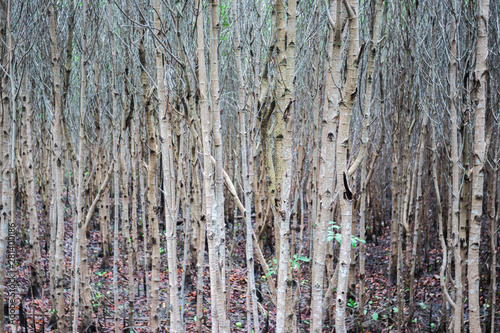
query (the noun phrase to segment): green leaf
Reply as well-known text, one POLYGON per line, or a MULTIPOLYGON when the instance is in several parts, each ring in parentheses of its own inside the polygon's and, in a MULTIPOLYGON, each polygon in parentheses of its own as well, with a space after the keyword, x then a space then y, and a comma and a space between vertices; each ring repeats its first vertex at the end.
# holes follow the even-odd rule
POLYGON ((242 323, 241 322, 237 322, 234 324, 238 327, 241 327, 242 325, 242 323))
POLYGON ((341 234, 336 234, 335 237, 336 241, 340 244, 341 244, 341 234))
POLYGON ((398 308, 397 307, 393 307, 393 311, 394 313, 398 313, 398 308))
POLYGON ((378 320, 378 316, 379 317, 377 312, 374 312, 372 315, 373 320, 376 321, 378 320))

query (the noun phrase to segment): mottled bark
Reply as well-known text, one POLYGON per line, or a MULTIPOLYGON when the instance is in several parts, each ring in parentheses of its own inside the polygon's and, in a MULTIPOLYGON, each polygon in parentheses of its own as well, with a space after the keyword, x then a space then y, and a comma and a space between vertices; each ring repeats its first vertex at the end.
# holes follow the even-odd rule
MULTIPOLYGON (((87 1, 83 0, 82 37, 82 45, 84 45, 82 52, 80 66, 81 66, 80 75, 80 97, 79 130, 78 141, 79 139, 77 162, 77 191, 75 195, 77 200, 77 210, 75 234, 73 237, 74 247, 74 253, 73 255, 75 267, 75 277, 73 299, 74 306, 72 328, 74 333, 78 332, 78 324, 80 313, 80 293, 82 293, 80 282, 82 279, 81 268, 82 264, 86 265, 88 263, 81 261, 81 253, 87 251, 86 242, 86 229, 83 229, 84 225, 83 221, 84 215, 84 185, 83 177, 85 166, 84 146, 85 142, 84 134, 85 116, 85 107, 86 99, 85 95, 87 82, 86 77, 85 59, 87 55, 86 44, 86 21, 87 1)), ((86 331, 86 326, 90 324, 88 311, 82 317, 82 332, 86 331)))
POLYGON ((252 208, 252 198, 253 190, 251 182, 252 178, 249 171, 248 136, 248 114, 245 101, 246 98, 243 83, 243 77, 241 59, 241 50, 238 15, 238 4, 236 0, 232 0, 234 32, 234 46, 236 53, 236 66, 238 81, 238 107, 240 132, 241 152, 241 166, 245 208, 244 216, 245 220, 246 228, 245 248, 247 269, 247 316, 249 324, 247 326, 248 331, 251 332, 253 323, 253 332, 260 333, 260 326, 258 314, 254 266, 255 262, 253 244, 252 238, 253 230, 251 214, 252 208), (250 320, 250 313, 253 320, 250 320))
POLYGON ((469 235, 469 243, 467 267, 468 267, 468 274, 467 278, 468 284, 469 317, 470 322, 469 327, 471 332, 480 333, 481 331, 480 317, 479 286, 480 279, 479 252, 483 211, 482 207, 483 203, 484 168, 486 156, 486 136, 485 138, 488 70, 487 64, 488 52, 488 31, 489 9, 489 0, 482 0, 478 2, 478 10, 477 21, 478 19, 476 58, 476 64, 473 76, 475 87, 475 97, 476 101, 474 129, 473 163, 472 178, 472 190, 471 217, 469 235))
POLYGON ((221 123, 219 101, 220 100, 219 81, 218 49, 219 45, 219 0, 211 0, 211 31, 210 36, 211 40, 210 55, 211 68, 210 69, 210 87, 211 101, 210 110, 212 121, 212 129, 215 163, 215 173, 214 177, 215 195, 212 220, 213 225, 207 219, 207 231, 209 246, 209 252, 212 247, 212 252, 214 257, 211 266, 211 284, 214 276, 216 278, 214 287, 217 288, 216 297, 217 314, 219 322, 219 331, 224 332, 229 332, 229 320, 227 316, 226 297, 225 259, 226 255, 225 245, 224 212, 223 171, 222 146, 221 123), (213 230, 213 240, 211 236, 213 230), (214 264, 216 260, 219 264, 214 264))
POLYGON ((323 332, 323 303, 325 262, 327 253, 326 244, 329 223, 333 218, 335 179, 333 170, 335 170, 336 134, 338 124, 340 93, 336 86, 341 80, 341 37, 340 33, 341 25, 341 4, 339 0, 335 9, 333 0, 329 4, 328 10, 336 26, 329 25, 328 50, 325 90, 325 98, 323 106, 323 116, 319 125, 320 142, 318 146, 319 154, 319 164, 317 204, 317 217, 314 226, 314 245, 312 277, 311 306, 311 332, 323 332))
MULTIPOLYGON (((178 296, 179 291, 177 277, 177 254, 176 227, 178 212, 177 206, 178 199, 176 185, 176 180, 174 160, 173 156, 174 152, 172 134, 172 112, 171 114, 168 98, 168 89, 164 72, 163 61, 163 56, 160 45, 156 45, 156 50, 155 54, 157 78, 157 86, 159 105, 160 135, 161 153, 163 172, 163 191, 165 206, 166 244, 167 252, 170 299, 169 309, 171 317, 170 320, 170 332, 181 332, 182 330, 178 296)), ((161 23, 162 11, 160 6, 158 0, 153 0, 154 14, 154 23, 158 40, 164 39, 164 33, 161 27, 161 23)))
POLYGON ((67 331, 67 320, 65 317, 64 293, 65 276, 64 253, 64 228, 63 183, 64 164, 63 151, 63 142, 61 122, 62 116, 61 93, 59 55, 57 46, 56 23, 56 19, 57 11, 55 5, 51 5, 48 10, 50 26, 52 70, 53 89, 53 93, 55 97, 54 112, 54 117, 52 120, 53 152, 52 163, 55 182, 55 198, 56 215, 55 230, 51 230, 56 236, 54 254, 55 264, 53 280, 54 284, 53 304, 57 321, 57 328, 62 332, 67 331))
POLYGON ((31 296, 38 297, 42 284, 41 254, 40 247, 39 221, 38 220, 36 199, 37 191, 34 175, 33 134, 33 127, 34 123, 33 114, 33 110, 31 102, 31 97, 28 90, 28 78, 26 73, 23 78, 22 86, 23 116, 23 120, 26 136, 23 142, 23 151, 22 153, 26 187, 30 235, 29 239, 30 249, 30 268, 31 296))
POLYGON ((450 99, 451 141, 452 184, 451 191, 451 226, 452 230, 451 239, 454 254, 455 272, 455 305, 453 319, 453 328, 455 333, 460 333, 462 329, 463 307, 463 287, 461 266, 463 260, 460 249, 459 237, 460 229, 460 221, 459 217, 460 211, 460 171, 458 151, 459 151, 458 140, 458 123, 457 108, 456 104, 457 100, 456 82, 457 68, 457 46, 456 37, 457 33, 456 24, 456 19, 452 16, 450 42, 450 99))
POLYGON ((287 288, 289 284, 290 246, 290 220, 292 212, 292 147, 294 107, 294 95, 295 49, 296 2, 293 0, 288 3, 288 13, 285 8, 284 0, 276 0, 277 52, 277 72, 282 74, 277 74, 276 91, 277 97, 275 111, 275 121, 273 135, 275 147, 274 157, 276 157, 275 170, 276 189, 275 212, 276 223, 280 242, 278 249, 279 253, 277 275, 278 275, 277 290, 276 332, 279 333, 291 330, 291 321, 294 313, 287 313, 287 288), (286 18, 288 14, 288 23, 286 18))
POLYGON ((340 102, 340 111, 336 153, 336 165, 337 191, 344 194, 340 195, 341 231, 341 241, 339 259, 339 273, 336 297, 335 320, 336 331, 342 333, 348 332, 345 325, 346 315, 346 307, 349 267, 350 267, 352 245, 351 244, 352 222, 352 195, 349 185, 349 180, 347 175, 348 165, 348 151, 350 132, 350 124, 351 114, 357 89, 357 57, 359 50, 358 21, 358 0, 345 1, 349 19, 349 39, 348 54, 346 74, 346 82, 342 89, 342 96, 340 102))

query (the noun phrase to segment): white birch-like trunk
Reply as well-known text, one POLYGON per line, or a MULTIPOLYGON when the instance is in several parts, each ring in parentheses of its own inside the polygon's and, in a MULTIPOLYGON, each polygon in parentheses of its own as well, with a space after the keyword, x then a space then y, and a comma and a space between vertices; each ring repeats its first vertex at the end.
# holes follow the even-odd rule
MULTIPOLYGON (((182 327, 180 313, 178 296, 177 267, 176 229, 177 211, 177 204, 178 200, 176 190, 175 168, 173 156, 174 152, 172 138, 171 119, 172 115, 168 103, 168 88, 164 79, 163 55, 159 45, 156 45, 156 50, 155 54, 157 75, 157 84, 159 104, 160 136, 161 152, 163 172, 163 187, 165 206, 165 214, 166 236, 168 263, 170 299, 169 310, 171 314, 170 327, 170 332, 182 332, 182 327)), ((154 23, 158 39, 163 37, 160 20, 162 13, 158 0, 153 0, 153 7, 155 8, 154 23)))
MULTIPOLYGON (((87 1, 83 0, 82 44, 83 48, 81 56, 80 87, 80 100, 79 129, 79 137, 77 168, 77 191, 76 195, 77 203, 77 210, 76 229, 76 233, 73 239, 74 247, 75 278, 73 299, 74 307, 72 328, 74 333, 78 332, 78 323, 80 312, 80 284, 82 278, 81 271, 82 264, 81 257, 81 253, 87 250, 86 245, 86 229, 83 229, 84 225, 83 221, 84 215, 84 188, 83 175, 85 166, 84 161, 84 153, 83 149, 85 140, 84 135, 85 105, 86 75, 85 63, 86 55, 86 19, 87 1)), ((82 331, 87 330, 82 324, 82 331)))
POLYGON ((461 268, 462 262, 459 240, 459 226, 460 222, 459 218, 460 208, 460 171, 458 151, 458 121, 456 103, 456 84, 457 66, 456 59, 457 55, 456 34, 456 22, 452 17, 450 43, 451 50, 450 61, 450 95, 451 99, 450 104, 451 136, 451 161, 452 165, 451 210, 451 227, 452 229, 451 240, 453 248, 455 268, 455 304, 458 305, 454 308, 453 323, 453 328, 455 333, 460 333, 462 329, 463 305, 463 289, 461 268))
POLYGON ((356 59, 359 49, 358 22, 358 0, 352 0, 348 2, 349 28, 349 44, 345 85, 342 90, 342 99, 340 102, 340 113, 337 143, 336 164, 337 188, 340 196, 341 228, 341 241, 339 259, 339 274, 336 298, 335 319, 336 330, 340 333, 346 333, 345 316, 348 279, 352 247, 351 242, 352 220, 352 198, 349 197, 348 178, 347 174, 348 166, 347 156, 350 131, 350 122, 352 109, 357 87, 357 72, 356 59))
POLYGON ((212 332, 215 333, 219 332, 220 326, 220 322, 225 320, 222 313, 218 313, 219 308, 217 304, 224 303, 224 299, 218 292, 217 282, 220 277, 219 273, 220 269, 216 248, 214 243, 216 239, 216 224, 213 210, 215 203, 215 193, 214 189, 215 185, 212 176, 214 169, 211 162, 211 132, 213 128, 211 121, 211 116, 208 103, 208 91, 204 38, 203 13, 203 8, 201 0, 199 0, 196 24, 197 28, 198 64, 199 100, 203 158, 203 181, 204 213, 205 221, 207 228, 207 235, 209 246, 209 257, 211 296, 212 302, 211 308, 212 314, 212 332))
POLYGON ((222 147, 221 124, 219 102, 219 77, 218 54, 219 40, 218 36, 219 32, 219 0, 212 0, 211 16, 211 39, 210 58, 211 66, 210 70, 211 76, 210 80, 211 108, 212 127, 215 162, 215 197, 212 220, 214 225, 212 227, 209 220, 207 226, 209 248, 213 248, 214 260, 217 260, 217 265, 211 265, 211 270, 216 269, 216 275, 215 286, 217 290, 216 294, 217 310, 220 332, 229 332, 229 321, 227 317, 226 296, 225 262, 226 252, 225 247, 224 196, 223 187, 224 183, 223 174, 222 147), (210 236, 211 234, 210 230, 213 227, 213 240, 210 236))
POLYGON ((276 332, 281 333, 290 328, 287 319, 291 319, 286 312, 288 275, 290 256, 290 229, 292 185, 292 139, 294 104, 294 83, 290 79, 293 75, 295 68, 294 53, 295 31, 294 21, 295 17, 294 11, 295 1, 289 2, 289 15, 294 18, 288 23, 293 26, 287 27, 285 4, 283 0, 276 0, 277 53, 277 72, 282 74, 277 75, 276 91, 277 97, 275 112, 275 121, 273 134, 275 145, 275 151, 274 156, 276 157, 275 170, 276 189, 275 212, 276 224, 279 231, 279 244, 277 248, 279 252, 277 273, 278 277, 277 285, 276 332), (291 46, 291 50, 287 50, 287 46, 291 46))
MULTIPOLYGON (((7 246, 8 230, 10 211, 9 195, 10 189, 10 171, 8 166, 9 156, 9 137, 8 135, 10 111, 8 91, 7 89, 8 79, 7 73, 2 73, 0 77, 0 95, 1 99, 0 126, 0 296, 0 309, 4 309, 5 303, 3 295, 5 291, 5 276, 7 269, 7 246)), ((7 7, 5 2, 0 3, 0 21, 5 23, 7 15, 7 7)), ((0 314, 0 330, 5 333, 5 316, 3 310, 0 314)), ((0 48, 1 55, 3 58, 6 52, 6 48, 3 44, 0 48)), ((1 38, 5 40, 7 30, 1 29, 2 34, 1 38)), ((6 63, 2 63, 3 68, 8 68, 6 63)))
MULTIPOLYGON (((260 333, 260 328, 258 315, 254 265, 255 261, 252 238, 253 231, 251 215, 252 207, 252 197, 253 189, 251 183, 251 176, 249 172, 248 161, 248 143, 247 104, 245 101, 245 95, 243 81, 241 54, 241 49, 238 16, 238 5, 236 0, 232 0, 234 27, 234 46, 236 54, 236 65, 238 81, 238 107, 241 145, 241 151, 242 179, 244 196, 245 210, 244 214, 246 227, 246 243, 247 283, 247 313, 252 314, 253 324, 253 332, 260 333)), ((248 327, 248 331, 252 332, 252 321, 247 317, 248 327)))
POLYGON ((481 333, 479 291, 480 274, 479 257, 479 250, 481 238, 481 228, 483 213, 482 207, 483 203, 484 168, 486 156, 486 139, 485 135, 486 121, 487 85, 488 67, 487 69, 488 44, 489 0, 478 1, 478 24, 477 35, 476 64, 474 74, 474 82, 476 86, 475 96, 476 100, 474 134, 472 184, 472 192, 471 215, 469 235, 469 243, 467 267, 468 267, 468 291, 470 332, 481 333))
POLYGON ((34 169, 33 144, 33 110, 28 89, 28 77, 25 73, 22 83, 22 92, 23 108, 24 114, 23 118, 27 135, 23 144, 24 150, 22 155, 26 176, 27 198, 30 234, 29 245, 30 243, 30 260, 31 280, 32 296, 37 295, 40 291, 39 289, 42 285, 41 253, 40 248, 40 239, 36 199, 37 191, 35 182, 34 169))
POLYGON ((52 75, 53 82, 54 106, 54 117, 52 121, 53 149, 53 163, 55 182, 55 193, 56 219, 54 232, 56 232, 54 254, 55 266, 53 279, 54 283, 54 293, 53 297, 58 330, 62 332, 67 332, 67 321, 65 317, 64 291, 65 277, 64 252, 64 232, 63 177, 64 169, 63 144, 61 122, 62 116, 61 93, 59 58, 59 53, 57 48, 56 21, 56 17, 57 13, 55 5, 50 5, 49 12, 51 43, 52 75))

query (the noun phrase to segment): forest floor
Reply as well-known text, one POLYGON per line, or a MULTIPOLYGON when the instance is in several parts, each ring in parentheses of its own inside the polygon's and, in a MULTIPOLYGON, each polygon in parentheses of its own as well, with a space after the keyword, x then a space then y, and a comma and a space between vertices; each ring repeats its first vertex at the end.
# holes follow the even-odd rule
MULTIPOLYGON (((395 332, 398 314, 396 288, 389 281, 387 272, 389 263, 390 247, 390 226, 385 226, 376 241, 369 241, 366 245, 366 302, 362 332, 395 332)), ((446 331, 442 325, 442 298, 439 277, 441 250, 437 238, 431 238, 429 242, 429 251, 422 258, 421 268, 416 275, 414 304, 415 314, 407 332, 442 332, 446 331)), ((49 265, 48 254, 42 246, 42 261, 45 274, 45 284, 40 298, 34 299, 26 297, 29 287, 28 246, 18 246, 16 282, 19 291, 16 297, 16 315, 18 314, 21 299, 26 322, 21 325, 27 327, 28 332, 51 332, 49 325, 51 306, 48 279, 49 265)), ((92 295, 94 308, 94 318, 99 332, 114 332, 113 283, 112 268, 105 270, 100 269, 102 259, 99 255, 100 249, 100 231, 96 229, 91 231, 88 243, 92 295)), ((246 306, 246 268, 243 224, 237 224, 234 237, 229 237, 234 244, 234 251, 227 268, 228 306, 232 332, 246 332, 247 317, 246 306)), ((308 332, 310 319, 309 292, 310 262, 305 260, 293 268, 294 284, 295 313, 301 314, 296 320, 299 332, 308 332)), ((256 280, 259 291, 261 332, 275 332, 274 307, 265 291, 265 280, 274 276, 265 277, 257 263, 256 268, 256 280), (261 315, 268 312, 267 316, 261 315)), ((144 291, 144 278, 141 267, 136 268, 135 326, 132 332, 148 332, 148 319, 147 297, 144 291)), ((194 332, 196 323, 196 274, 194 266, 186 288, 184 315, 187 332, 194 332)), ((70 303, 72 290, 70 282, 74 275, 71 271, 71 252, 73 227, 71 214, 68 209, 65 238, 66 278, 68 282, 65 291, 66 306, 68 310, 73 307, 70 303)), ((123 259, 125 251, 120 249, 119 275, 118 280, 120 303, 120 319, 127 309, 128 293, 127 266, 123 259)), ((206 257, 204 276, 204 315, 202 319, 203 331, 210 332, 210 297, 208 261, 206 257)), ((166 327, 168 296, 167 270, 160 270, 160 315, 163 319, 162 326, 166 327)), ((348 328, 355 333, 358 320, 358 305, 356 296, 352 296, 348 302, 348 328)), ((182 246, 183 242, 179 242, 179 280, 182 274, 182 246)), ((334 332, 333 323, 326 320, 324 332, 334 332)), ((183 240, 183 225, 178 227, 178 238, 183 240)), ((166 252, 162 252, 162 267, 166 267, 166 252)), ((404 314, 408 315, 408 299, 405 300, 404 314)), ((120 322, 120 332, 124 327, 125 323, 122 318, 120 322)), ((120 235, 120 248, 125 248, 120 235)), ((73 315, 67 313, 69 323, 73 315)), ((110 255, 110 266, 114 257, 110 255)), ((270 258, 270 253, 266 253, 266 258, 270 258)), ((351 295, 356 295, 355 290, 351 295)))

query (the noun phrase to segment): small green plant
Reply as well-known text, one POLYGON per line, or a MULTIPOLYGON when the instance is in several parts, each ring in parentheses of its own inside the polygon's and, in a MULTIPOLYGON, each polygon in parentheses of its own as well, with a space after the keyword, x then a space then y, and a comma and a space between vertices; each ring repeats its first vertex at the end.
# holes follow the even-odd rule
MULTIPOLYGON (((271 265, 271 261, 270 262, 269 269, 264 278, 266 278, 270 276, 271 275, 275 275, 276 273, 274 269, 273 265, 271 265)), ((277 264, 277 260, 274 258, 273 257, 272 262, 273 260, 275 265, 277 264)))
MULTIPOLYGON (((295 254, 291 260, 290 258, 290 269, 292 270, 296 269, 295 270, 300 268, 300 262, 310 262, 310 259, 304 256, 300 256, 299 254, 295 254)), ((265 276, 261 278, 265 279, 271 275, 275 275, 276 273, 274 266, 277 266, 278 264, 277 260, 273 257, 272 262, 270 260, 269 263, 269 269, 265 276), (274 262, 274 265, 271 263, 274 262)))
MULTIPOLYGON (((327 241, 329 242, 333 240, 334 238, 340 245, 341 243, 341 234, 335 231, 336 230, 340 229, 341 227, 337 225, 334 221, 330 221, 329 223, 327 241)), ((365 240, 355 236, 351 235, 351 243, 353 247, 356 247, 356 244, 359 242, 366 244, 365 240)))
POLYGON ((302 256, 299 256, 299 254, 295 254, 293 257, 293 259, 291 261, 291 270, 300 268, 300 261, 306 262, 310 262, 310 259, 306 257, 302 256))
POLYGON ((354 309, 358 307, 358 303, 353 300, 355 299, 349 298, 348 303, 347 301, 347 306, 352 308, 354 309))
POLYGON ((104 271, 97 271, 94 273, 100 277, 102 277, 108 272, 104 271))

